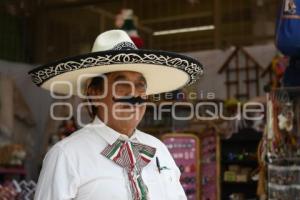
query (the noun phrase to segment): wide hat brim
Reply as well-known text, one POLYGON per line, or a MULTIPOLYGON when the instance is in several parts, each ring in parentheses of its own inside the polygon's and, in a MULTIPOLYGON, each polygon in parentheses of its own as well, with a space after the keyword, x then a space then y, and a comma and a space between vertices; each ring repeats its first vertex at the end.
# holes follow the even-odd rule
POLYGON ((147 87, 146 94, 149 95, 172 91, 194 83, 203 73, 203 67, 200 62, 190 57, 175 53, 163 51, 136 49, 126 49, 124 50, 112 50, 95 52, 77 56, 65 58, 49 64, 41 66, 30 71, 29 74, 36 85, 56 93, 62 94, 77 95, 79 96, 84 95, 86 87, 87 80, 91 78, 105 73, 119 71, 132 71, 142 73, 147 82, 147 87))

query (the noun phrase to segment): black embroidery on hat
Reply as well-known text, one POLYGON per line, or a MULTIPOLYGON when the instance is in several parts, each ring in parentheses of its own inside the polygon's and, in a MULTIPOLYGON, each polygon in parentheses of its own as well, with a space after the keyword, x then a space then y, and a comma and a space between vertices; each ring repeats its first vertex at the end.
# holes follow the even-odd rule
POLYGON ((170 52, 157 51, 137 49, 131 49, 129 50, 113 50, 100 52, 96 52, 78 56, 74 57, 65 58, 49 64, 47 65, 41 66, 30 71, 29 74, 35 84, 39 86, 48 80, 54 77, 65 73, 88 68, 96 66, 101 66, 119 64, 145 64, 158 65, 175 68, 183 71, 189 76, 189 80, 188 85, 195 83, 197 79, 199 79, 202 74, 203 76, 203 67, 201 63, 196 60, 186 56, 172 53, 170 52))
POLYGON ((112 50, 126 50, 137 49, 137 48, 133 43, 127 42, 122 42, 120 43, 119 43, 112 48, 112 50))

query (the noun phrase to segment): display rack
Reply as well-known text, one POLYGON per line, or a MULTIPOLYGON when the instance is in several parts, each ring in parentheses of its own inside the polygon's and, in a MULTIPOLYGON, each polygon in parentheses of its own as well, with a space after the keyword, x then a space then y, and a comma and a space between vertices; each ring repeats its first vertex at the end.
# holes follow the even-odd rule
POLYGON ((0 167, 0 175, 7 174, 15 174, 19 175, 26 176, 27 173, 24 167, 0 167))
POLYGON ((267 128, 267 159, 268 181, 267 185, 268 191, 268 199, 271 200, 281 199, 286 200, 298 200, 300 195, 300 150, 300 130, 300 89, 299 87, 295 88, 282 88, 271 91, 267 96, 268 103, 267 128))
POLYGON ((198 200, 200 195, 200 166, 199 161, 200 145, 199 138, 193 134, 183 133, 185 134, 177 133, 169 133, 163 135, 162 140, 166 145, 174 159, 181 172, 180 181, 187 196, 188 200, 198 200))
POLYGON ((239 196, 244 199, 256 199, 257 181, 251 178, 256 174, 253 174, 258 167, 258 163, 256 154, 259 143, 262 137, 262 133, 250 128, 240 130, 236 133, 229 139, 222 139, 221 142, 222 157, 221 162, 222 178, 221 176, 222 181, 221 186, 222 190, 221 195, 221 199, 224 200, 230 199, 230 196, 239 196))
POLYGON ((202 189, 201 198, 199 199, 205 200, 209 199, 210 200, 219 200, 220 198, 220 138, 213 128, 209 129, 207 129, 202 133, 201 142, 201 157, 200 155, 201 163, 201 167, 200 171, 201 177, 201 191, 202 189))
POLYGON ((4 183, 4 182, 12 180, 23 180, 25 179, 27 174, 26 169, 22 166, 0 166, 0 184, 4 183))

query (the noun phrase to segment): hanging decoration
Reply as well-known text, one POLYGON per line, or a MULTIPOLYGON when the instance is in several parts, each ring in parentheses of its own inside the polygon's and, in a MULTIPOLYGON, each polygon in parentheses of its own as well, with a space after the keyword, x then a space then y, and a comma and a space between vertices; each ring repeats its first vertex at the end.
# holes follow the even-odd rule
POLYGON ((116 17, 115 26, 118 28, 123 30, 127 32, 131 39, 137 47, 138 48, 142 48, 144 45, 144 40, 140 37, 136 28, 137 23, 137 19, 133 14, 133 10, 131 9, 123 9, 116 17))
POLYGON ((272 82, 272 88, 277 88, 281 86, 282 85, 281 83, 283 76, 284 73, 288 65, 289 59, 287 56, 281 55, 277 55, 272 61, 272 69, 275 75, 275 77, 273 81, 272 82))

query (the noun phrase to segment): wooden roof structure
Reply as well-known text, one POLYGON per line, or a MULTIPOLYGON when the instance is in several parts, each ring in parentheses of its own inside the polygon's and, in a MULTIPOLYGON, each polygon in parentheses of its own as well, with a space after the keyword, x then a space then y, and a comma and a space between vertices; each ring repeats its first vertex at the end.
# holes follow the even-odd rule
POLYGON ((236 48, 220 68, 218 72, 220 74, 225 73, 226 79, 225 83, 226 87, 227 99, 233 98, 243 100, 249 99, 260 95, 260 89, 261 85, 260 80, 260 75, 263 70, 263 68, 247 51, 240 47, 236 47, 236 48), (254 89, 251 92, 251 88, 254 89))
POLYGON ((10 12, 14 9, 13 15, 22 19, 22 23, 26 25, 24 38, 26 36, 26 46, 34 63, 43 63, 60 58, 77 54, 89 51, 92 44, 96 36, 103 31, 114 28, 115 16, 124 8, 128 8, 133 9, 134 13, 138 19, 138 30, 140 34, 145 41, 145 48, 151 48, 181 52, 186 52, 197 51, 206 49, 223 48, 234 45, 241 46, 263 43, 274 39, 274 33, 276 12, 279 2, 276 0, 263 0, 259 1, 245 0, 241 1, 231 0, 151 0, 146 1, 138 0, 25 0, 3 0, 0 4, 0 12, 10 12), (211 26, 214 28, 207 30, 164 35, 154 35, 155 32, 161 31, 204 26, 211 26))

